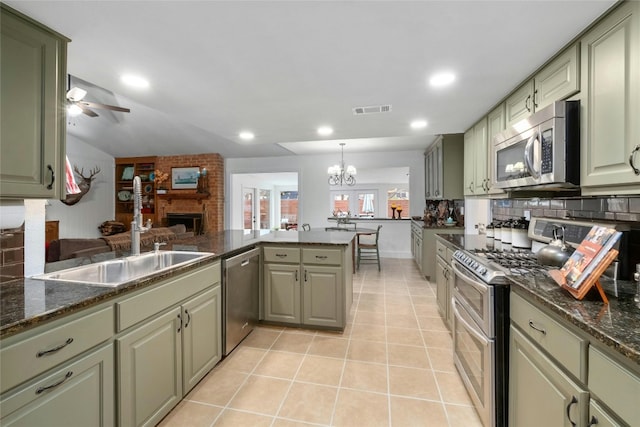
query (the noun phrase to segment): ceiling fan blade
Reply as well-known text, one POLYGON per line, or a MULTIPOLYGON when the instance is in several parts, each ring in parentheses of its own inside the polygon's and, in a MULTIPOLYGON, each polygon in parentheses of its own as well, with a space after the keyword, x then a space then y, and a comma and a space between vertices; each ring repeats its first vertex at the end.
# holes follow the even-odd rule
POLYGON ((130 112, 130 109, 122 107, 109 105, 99 103, 83 101, 78 103, 82 105, 82 106, 94 108, 105 109, 116 111, 125 112, 130 112))
POLYGON ((78 103, 75 105, 78 105, 82 110, 83 114, 87 115, 91 117, 98 117, 98 114, 93 111, 85 106, 81 104, 84 104, 82 103, 78 103))

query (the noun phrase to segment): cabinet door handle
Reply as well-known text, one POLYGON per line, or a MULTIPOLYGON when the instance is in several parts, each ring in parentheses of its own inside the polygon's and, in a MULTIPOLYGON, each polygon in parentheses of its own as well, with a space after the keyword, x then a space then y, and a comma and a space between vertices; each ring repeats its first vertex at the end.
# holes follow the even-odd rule
POLYGON ((50 190, 53 188, 53 185, 55 181, 55 174, 53 169, 51 165, 47 165, 47 169, 51 172, 51 180, 49 184, 48 184, 46 188, 50 190))
POLYGON ((542 328, 536 326, 532 320, 529 320, 529 323, 528 323, 531 328, 543 334, 544 335, 546 335, 546 330, 542 328))
POLYGON ((64 343, 51 349, 39 351, 36 355, 37 358, 51 354, 57 352, 72 343, 75 340, 72 338, 68 338, 64 343))
POLYGON ((307 271, 305 268, 304 275, 304 281, 307 282, 308 280, 307 271))
POLYGON ((576 426, 576 422, 575 424, 571 419, 570 414, 570 410, 572 406, 578 402, 577 398, 574 396, 572 396, 572 398, 568 405, 567 404, 566 411, 567 419, 568 419, 572 426, 576 426))
POLYGON ((591 426, 599 424, 599 422, 596 416, 592 416, 591 420, 589 422, 588 426, 591 426))
POLYGON ((528 95, 526 99, 525 100, 525 107, 529 113, 530 111, 531 113, 531 108, 529 104, 531 100, 531 95, 528 95))
POLYGON ((299 281, 298 274, 298 270, 295 270, 295 281, 297 282, 299 281))
POLYGON ((55 383, 48 386, 39 387, 36 391, 36 394, 40 394, 46 391, 54 388, 59 386, 68 380, 73 375, 73 371, 68 371, 64 377, 59 381, 55 383))
POLYGON ((177 333, 180 333, 182 328, 182 322, 181 315, 179 314, 177 315, 178 321, 178 326, 177 333))
POLYGON ((533 107, 536 108, 538 107, 537 98, 538 91, 539 90, 535 89, 533 95, 533 107))
POLYGON ((640 175, 640 169, 636 168, 634 165, 634 161, 635 153, 639 151, 640 151, 640 144, 639 144, 635 146, 635 147, 632 151, 629 157, 629 163, 635 175, 640 175))
POLYGON ((185 309, 185 313, 187 316, 186 324, 184 326, 185 330, 189 325, 191 320, 191 316, 187 309, 185 309))

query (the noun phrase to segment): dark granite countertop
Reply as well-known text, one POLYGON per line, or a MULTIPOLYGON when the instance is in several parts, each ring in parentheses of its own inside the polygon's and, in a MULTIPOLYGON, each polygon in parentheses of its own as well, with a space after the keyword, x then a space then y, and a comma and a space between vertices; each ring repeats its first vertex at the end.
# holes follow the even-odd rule
MULTIPOLYGON (((609 300, 609 305, 604 304, 597 293, 591 292, 582 300, 577 300, 569 293, 560 287, 549 277, 535 277, 513 276, 509 278, 516 289, 512 289, 528 299, 536 302, 585 332, 597 340, 640 366, 640 307, 634 302, 635 284, 628 281, 617 281, 618 297, 614 296, 614 282, 605 278, 600 279, 609 300)), ((476 249, 494 246, 493 239, 488 239, 483 235, 455 235, 443 234, 438 236, 458 248, 469 249, 476 249)))
MULTIPOLYGON (((95 305, 135 290, 150 286, 174 275, 180 274, 222 258, 227 258, 251 248, 262 242, 269 243, 307 245, 348 245, 353 239, 356 233, 339 231, 334 232, 314 231, 309 232, 256 230, 248 233, 240 230, 211 233, 168 243, 162 250, 181 250, 205 252, 212 252, 211 256, 189 265, 129 282, 117 287, 105 287, 55 281, 40 280, 27 278, 2 284, 0 290, 0 340, 41 324, 95 305)), ((127 253, 117 253, 118 257, 128 255, 127 253)))
POLYGON ((430 225, 426 224, 423 220, 418 220, 412 219, 412 223, 416 224, 422 228, 429 229, 464 229, 464 227, 465 226, 456 224, 457 225, 430 225))

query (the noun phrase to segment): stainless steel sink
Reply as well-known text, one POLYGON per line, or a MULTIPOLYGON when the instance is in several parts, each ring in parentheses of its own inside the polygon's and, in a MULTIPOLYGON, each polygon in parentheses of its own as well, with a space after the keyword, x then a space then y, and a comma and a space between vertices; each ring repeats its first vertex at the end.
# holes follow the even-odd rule
POLYGON ((213 254, 205 252, 165 251, 156 251, 134 256, 90 264, 45 274, 33 276, 34 279, 73 282, 102 286, 116 287, 127 282, 194 262, 213 254))

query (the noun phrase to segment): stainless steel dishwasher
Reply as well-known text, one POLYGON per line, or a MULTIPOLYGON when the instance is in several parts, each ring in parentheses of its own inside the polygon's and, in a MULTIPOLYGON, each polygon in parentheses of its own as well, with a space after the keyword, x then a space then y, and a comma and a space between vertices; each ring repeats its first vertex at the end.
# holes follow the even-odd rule
POLYGON ((260 249, 256 248, 233 257, 223 260, 223 269, 224 273, 222 290, 223 312, 223 355, 228 355, 252 330, 258 319, 258 311, 260 272, 260 249))

